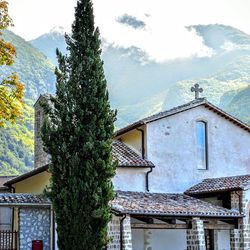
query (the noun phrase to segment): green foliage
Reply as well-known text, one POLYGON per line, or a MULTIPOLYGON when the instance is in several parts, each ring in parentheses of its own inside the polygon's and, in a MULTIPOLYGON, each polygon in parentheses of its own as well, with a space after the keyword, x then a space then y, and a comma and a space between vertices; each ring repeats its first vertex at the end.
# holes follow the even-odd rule
POLYGON ((237 117, 243 117, 245 122, 246 121, 249 125, 250 123, 250 84, 248 87, 244 88, 236 94, 229 104, 226 107, 230 113, 237 117))
POLYGON ((15 63, 12 67, 1 67, 1 77, 10 75, 14 70, 19 76, 21 82, 25 83, 25 95, 27 98, 35 100, 39 95, 41 93, 49 92, 53 93, 55 89, 54 83, 55 81, 54 71, 54 67, 41 52, 32 46, 32 45, 10 31, 5 31, 3 36, 5 40, 11 42, 15 46, 17 53, 17 57, 15 63))
POLYGON ((50 196, 53 202, 56 216, 59 248, 62 250, 77 249, 100 250, 105 248, 108 242, 107 233, 107 225, 111 218, 109 202, 113 197, 113 189, 111 179, 115 173, 115 165, 112 161, 111 151, 114 126, 115 114, 110 108, 106 83, 103 68, 103 63, 100 57, 101 52, 98 28, 95 30, 92 4, 91 0, 78 0, 73 27, 72 37, 66 37, 69 49, 69 58, 58 52, 59 69, 56 70, 57 80, 56 96, 51 99, 52 105, 44 107, 48 117, 42 129, 42 136, 46 150, 51 156, 50 170, 52 175, 50 196))
MULTIPOLYGON (((17 175, 21 173, 27 172, 33 165, 33 109, 26 104, 24 107, 24 119, 16 124, 10 124, 5 128, 1 128, 0 133, 0 164, 1 168, 0 171, 0 175, 17 175)), ((26 102, 30 103, 30 100, 26 102)))
POLYGON ((63 34, 56 32, 50 32, 52 33, 45 34, 35 39, 30 41, 30 42, 33 46, 37 48, 49 58, 51 62, 55 65, 58 63, 56 55, 56 48, 58 48, 64 55, 66 52, 66 44, 65 39, 63 34))
POLYGON ((54 71, 54 67, 46 58, 43 54, 23 39, 9 31, 4 31, 4 39, 12 43, 16 47, 17 53, 17 57, 14 65, 6 67, 0 67, 1 79, 9 75, 13 72, 17 72, 20 77, 21 82, 25 83, 26 95, 23 120, 15 124, 9 124, 0 131, 0 174, 7 175, 18 174, 26 172, 33 167, 34 145, 33 129, 34 125, 34 119, 33 104, 40 93, 49 92, 54 90, 55 77, 53 71, 54 71))
MULTIPOLYGON (((248 99, 238 94, 250 84, 250 36, 230 26, 218 25, 199 25, 188 28, 195 30, 209 47, 213 50, 214 54, 208 58, 191 58, 161 63, 150 61, 146 54, 138 48, 120 48, 115 46, 104 44, 103 58, 110 96, 112 106, 118 109, 118 119, 115 125, 119 128, 147 115, 164 110, 191 100, 195 97, 190 91, 190 87, 195 83, 200 83, 204 89, 202 96, 207 97, 212 102, 246 122, 249 121, 248 99), (230 42, 232 46, 231 50, 226 50, 224 45, 230 42)), ((54 81, 53 66, 44 55, 27 42, 9 31, 4 34, 6 40, 12 42, 17 49, 17 59, 13 69, 0 69, 3 76, 8 76, 12 71, 16 71, 21 77, 21 81, 26 83, 26 96, 33 100, 26 104, 32 109, 32 104, 41 92, 53 92, 53 85, 54 81)), ((22 172, 29 168, 33 155, 33 148, 25 145, 32 143, 33 133, 33 118, 31 114, 24 119, 30 119, 29 125, 19 124, 4 130, 4 137, 13 139, 6 139, 0 140, 1 154, 2 158, 0 164, 5 173, 12 172, 11 157, 15 163, 14 171, 22 172), (14 144, 28 155, 28 165, 15 153, 6 160, 9 144, 14 144)), ((54 60, 55 45, 64 51, 65 47, 64 37, 47 34, 31 42, 45 53, 48 58, 54 60)))
MULTIPOLYGON (((149 114, 167 109, 193 99, 194 97, 190 90, 190 86, 198 82, 204 87, 204 95, 211 101, 222 108, 226 108, 229 111, 227 104, 238 92, 242 87, 246 87, 250 82, 250 36, 239 30, 229 26, 215 24, 213 25, 199 25, 187 27, 187 29, 196 31, 213 53, 211 57, 199 58, 194 57, 169 61, 161 63, 157 63, 149 59, 146 53, 138 48, 133 47, 127 48, 123 48, 104 43, 103 59, 105 63, 105 72, 107 77, 111 103, 118 111, 116 126, 121 127, 130 123, 149 114), (231 98, 225 100, 226 96, 231 98)), ((56 42, 59 47, 65 49, 65 45, 61 36, 61 43, 57 35, 55 43, 53 42, 54 34, 52 33, 32 41, 34 45, 43 50, 46 55, 51 59, 51 49, 56 42), (43 45, 47 42, 51 41, 47 47, 43 45)), ((246 116, 241 116, 241 111, 239 118, 244 120, 246 116)))

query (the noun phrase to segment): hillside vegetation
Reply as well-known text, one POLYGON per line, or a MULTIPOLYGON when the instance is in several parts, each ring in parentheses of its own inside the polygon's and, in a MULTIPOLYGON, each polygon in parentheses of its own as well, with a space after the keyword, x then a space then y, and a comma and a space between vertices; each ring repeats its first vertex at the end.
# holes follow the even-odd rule
POLYGON ((25 172, 33 167, 33 154, 34 140, 33 135, 34 119, 33 104, 40 93, 50 92, 54 91, 54 67, 40 51, 35 48, 29 43, 20 37, 9 31, 4 31, 4 38, 14 44, 17 50, 17 57, 13 66, 9 67, 0 67, 1 77, 7 76, 12 72, 17 72, 21 80, 25 85, 25 103, 24 116, 20 122, 17 125, 7 124, 5 128, 0 128, 0 175, 13 175, 25 172))
MULTIPOLYGON (((157 63, 149 59, 145 52, 136 47, 124 48, 118 47, 103 41, 103 56, 105 72, 107 78, 112 106, 118 110, 117 128, 121 127, 141 118, 186 102, 194 99, 194 94, 190 92, 190 87, 197 82, 203 87, 204 91, 202 95, 212 102, 238 118, 250 123, 250 36, 242 31, 229 26, 215 24, 217 25, 199 25, 187 27, 187 29, 194 30, 203 40, 205 45, 209 47, 213 52, 211 57, 179 59, 161 63, 157 63)), ((33 163, 33 114, 32 105, 40 93, 54 92, 54 66, 50 61, 57 63, 54 52, 57 46, 64 53, 66 49, 63 32, 53 31, 28 42, 10 32, 5 33, 6 39, 12 42, 16 46, 18 55, 16 63, 12 69, 18 73, 26 86, 26 114, 23 122, 15 126, 9 126, 5 129, 0 131, 0 165, 2 174, 12 174, 23 172, 32 167, 33 163)), ((11 69, 1 68, 1 75, 8 75, 11 69)))

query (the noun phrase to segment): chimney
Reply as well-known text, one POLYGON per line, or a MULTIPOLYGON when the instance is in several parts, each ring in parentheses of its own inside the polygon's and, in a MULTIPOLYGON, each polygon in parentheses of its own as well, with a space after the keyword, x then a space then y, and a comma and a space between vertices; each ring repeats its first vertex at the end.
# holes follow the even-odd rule
POLYGON ((38 99, 34 105, 35 116, 34 133, 34 154, 35 152, 34 158, 35 168, 38 168, 47 165, 49 162, 49 155, 43 151, 43 143, 41 138, 40 131, 43 122, 44 114, 43 109, 40 104, 41 102, 45 102, 49 100, 49 95, 40 95, 38 99))

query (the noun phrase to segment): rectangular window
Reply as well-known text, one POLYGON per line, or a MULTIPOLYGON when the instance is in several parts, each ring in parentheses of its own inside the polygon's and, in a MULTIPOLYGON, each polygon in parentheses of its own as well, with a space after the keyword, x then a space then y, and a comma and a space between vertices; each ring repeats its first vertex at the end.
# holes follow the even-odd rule
POLYGON ((198 164, 197 168, 200 169, 206 170, 208 168, 207 149, 207 126, 206 122, 202 121, 197 121, 196 124, 196 128, 197 146, 197 150, 198 164))

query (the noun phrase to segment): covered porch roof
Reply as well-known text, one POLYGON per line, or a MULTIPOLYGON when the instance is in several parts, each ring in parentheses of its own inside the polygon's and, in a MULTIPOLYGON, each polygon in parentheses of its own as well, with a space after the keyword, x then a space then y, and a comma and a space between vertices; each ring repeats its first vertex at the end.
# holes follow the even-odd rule
POLYGON ((122 214, 138 215, 155 217, 159 217, 163 216, 168 217, 193 217, 216 218, 239 218, 244 216, 237 211, 239 210, 228 209, 218 206, 213 205, 210 203, 189 196, 184 194, 156 193, 131 192, 129 191, 117 191, 116 197, 112 202, 112 208, 114 212, 122 214))
POLYGON ((250 188, 250 175, 241 175, 239 176, 233 176, 217 178, 213 178, 205 179, 201 182, 195 185, 188 189, 185 193, 189 195, 194 195, 210 193, 224 192, 228 191, 245 190, 250 188))
MULTIPOLYGON (((112 144, 112 152, 113 160, 118 162, 118 167, 123 168, 133 168, 131 169, 138 168, 153 168, 155 167, 153 163, 152 162, 142 158, 139 154, 122 142, 117 140, 114 140, 112 144)), ((11 185, 15 184, 22 181, 46 171, 49 171, 49 165, 44 165, 44 166, 36 168, 26 173, 20 175, 7 178, 4 180, 2 185, 6 188, 11 187, 11 185)))
POLYGON ((52 204, 50 200, 46 197, 43 195, 28 194, 14 193, 0 193, 0 208, 1 206, 10 207, 50 207, 52 204))

